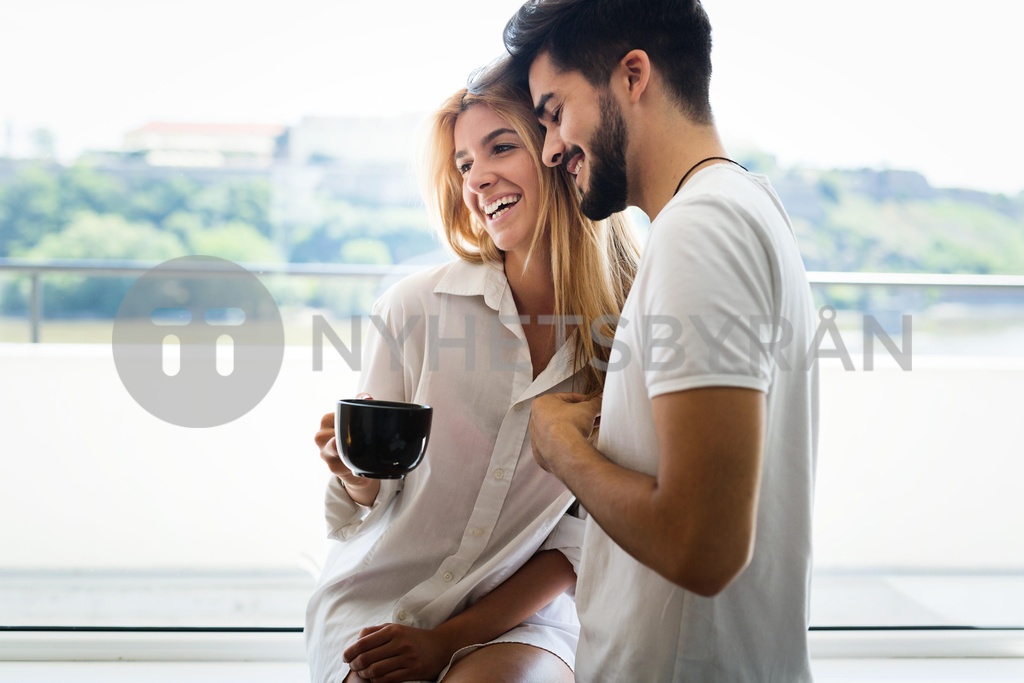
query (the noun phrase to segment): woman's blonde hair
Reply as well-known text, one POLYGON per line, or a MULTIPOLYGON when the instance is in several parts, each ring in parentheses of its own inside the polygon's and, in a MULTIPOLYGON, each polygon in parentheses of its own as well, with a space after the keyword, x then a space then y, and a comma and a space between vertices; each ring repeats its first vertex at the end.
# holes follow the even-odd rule
POLYGON ((603 221, 591 221, 580 212, 578 192, 572 179, 562 168, 551 168, 542 163, 543 135, 527 94, 509 84, 492 81, 478 88, 460 90, 446 100, 430 121, 424 166, 424 194, 446 242, 459 258, 474 263, 503 263, 503 255, 463 199, 463 179, 454 160, 454 131, 457 118, 471 106, 486 105, 518 133, 537 170, 540 191, 538 221, 529 254, 545 234, 549 234, 556 320, 573 321, 570 334, 575 346, 574 368, 582 371, 583 383, 576 390, 591 394, 602 389, 615 325, 636 272, 640 254, 634 231, 621 213, 603 221))

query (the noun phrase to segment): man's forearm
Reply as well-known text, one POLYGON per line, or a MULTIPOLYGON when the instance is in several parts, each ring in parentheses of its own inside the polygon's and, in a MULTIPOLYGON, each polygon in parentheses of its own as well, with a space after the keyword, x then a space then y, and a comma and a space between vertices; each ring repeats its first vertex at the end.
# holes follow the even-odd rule
POLYGON ((625 468, 610 461, 587 440, 573 430, 566 430, 558 440, 547 447, 552 456, 548 462, 550 469, 576 496, 580 503, 608 535, 627 552, 641 562, 657 570, 660 563, 659 545, 665 542, 662 530, 658 525, 654 503, 657 490, 657 481, 655 477, 625 468))
POLYGON ((634 558, 676 584, 702 595, 717 595, 745 569, 753 553, 760 475, 765 407, 764 392, 742 388, 712 387, 661 395, 651 402, 660 450, 652 460, 649 454, 633 454, 657 463, 657 477, 630 470, 614 464, 588 442, 589 431, 580 429, 580 420, 563 419, 573 414, 557 404, 548 405, 549 414, 539 419, 536 405, 534 409, 534 450, 545 467, 565 483, 611 539, 634 558))

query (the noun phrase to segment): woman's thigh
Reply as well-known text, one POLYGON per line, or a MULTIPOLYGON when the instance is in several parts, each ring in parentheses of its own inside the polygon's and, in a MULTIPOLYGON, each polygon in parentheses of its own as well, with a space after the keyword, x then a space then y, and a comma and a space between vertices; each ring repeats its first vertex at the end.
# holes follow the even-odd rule
POLYGON ((573 683, 574 677, 572 671, 559 657, 544 649, 520 643, 494 643, 480 648, 466 655, 455 663, 444 678, 442 683, 479 683, 484 680, 490 683, 573 683))

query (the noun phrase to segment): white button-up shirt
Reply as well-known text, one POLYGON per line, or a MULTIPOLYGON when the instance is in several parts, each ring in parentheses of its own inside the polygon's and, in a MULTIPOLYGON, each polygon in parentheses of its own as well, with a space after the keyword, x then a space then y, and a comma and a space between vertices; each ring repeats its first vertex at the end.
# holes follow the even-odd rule
MULTIPOLYGON (((457 261, 409 276, 390 289, 375 305, 364 350, 362 389, 378 399, 423 403, 434 407, 431 435, 424 461, 403 480, 383 480, 376 502, 368 509, 355 504, 334 476, 328 486, 326 508, 329 535, 334 541, 318 586, 308 605, 306 625, 307 648, 313 681, 340 681, 349 670, 340 657, 364 627, 392 621, 425 629, 435 627, 491 591, 542 548, 557 548, 577 562, 584 522, 564 514, 574 499, 561 482, 541 469, 533 458, 527 432, 532 398, 543 393, 573 390, 572 343, 562 344, 547 367, 534 380, 528 345, 502 267, 457 261)), ((572 598, 565 594, 499 640, 523 642, 550 650, 572 665, 578 629, 572 598)))

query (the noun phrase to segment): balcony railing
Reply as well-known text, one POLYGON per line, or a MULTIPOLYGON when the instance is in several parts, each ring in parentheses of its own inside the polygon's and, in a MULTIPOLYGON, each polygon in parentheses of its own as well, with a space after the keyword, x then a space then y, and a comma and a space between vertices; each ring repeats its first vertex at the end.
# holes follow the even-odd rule
MULTIPOLYGON (((40 343, 42 326, 44 319, 44 277, 56 275, 73 275, 93 277, 111 277, 142 276, 159 264, 151 262, 124 260, 108 260, 100 261, 61 259, 42 261, 11 258, 0 258, 0 274, 5 272, 16 273, 29 278, 30 288, 28 316, 31 343, 40 343)), ((395 265, 387 266, 351 264, 242 264, 246 271, 258 276, 271 275, 281 275, 293 278, 319 278, 324 279, 347 278, 380 278, 403 275, 414 272, 423 266, 395 265)), ((193 265, 183 267, 166 267, 161 270, 164 274, 186 277, 238 277, 241 273, 237 270, 213 264, 207 264, 200 267, 193 265)))
MULTIPOLYGON (((1008 297, 1024 306, 1024 276, 1008 275, 887 273, 869 273, 813 271, 808 273, 808 278, 816 293, 823 293, 827 288, 848 286, 876 290, 888 288, 908 292, 935 290, 950 294, 1008 297)), ((72 275, 95 277, 122 277, 143 275, 159 264, 151 262, 120 260, 95 261, 62 259, 42 261, 0 257, 0 273, 14 273, 30 279, 30 289, 27 319, 31 343, 40 343, 44 317, 44 281, 47 276, 72 275)), ((258 276, 284 276, 288 278, 340 279, 380 279, 405 275, 421 269, 422 265, 385 265, 288 263, 284 264, 240 264, 247 271, 258 276)), ((238 277, 239 271, 214 264, 198 266, 193 263, 178 267, 162 267, 164 274, 186 277, 238 277)), ((828 303, 828 296, 820 297, 822 303, 828 303)))

